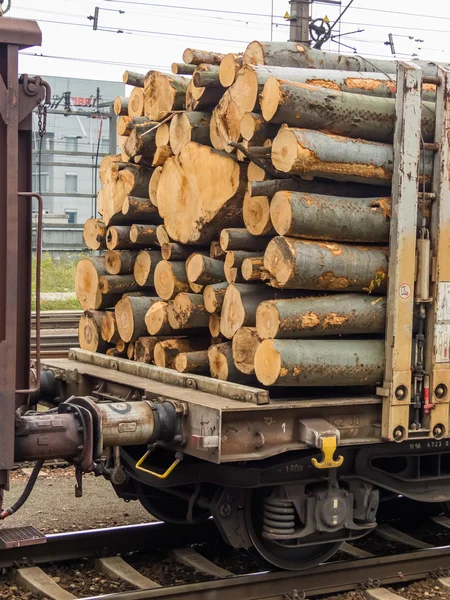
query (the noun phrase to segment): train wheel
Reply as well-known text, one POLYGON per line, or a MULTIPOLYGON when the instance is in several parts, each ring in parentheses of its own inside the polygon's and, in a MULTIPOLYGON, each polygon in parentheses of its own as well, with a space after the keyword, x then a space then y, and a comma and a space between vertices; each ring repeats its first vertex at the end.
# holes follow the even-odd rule
MULTIPOLYGON (((288 540, 274 540, 268 539, 262 535, 264 524, 264 506, 267 493, 263 494, 259 488, 248 492, 245 507, 245 515, 247 531, 253 544, 253 549, 252 553, 255 557, 269 565, 288 570, 302 570, 318 564, 325 561, 339 550, 341 542, 320 543, 306 546, 301 544, 301 540, 292 539, 288 540)), ((283 509, 285 514, 289 514, 288 509, 283 509)))
POLYGON ((184 525, 197 524, 206 521, 211 515, 209 510, 194 506, 192 512, 191 520, 188 515, 189 511, 189 501, 172 495, 159 490, 149 490, 141 485, 141 493, 138 498, 143 507, 152 515, 158 519, 167 523, 184 525))

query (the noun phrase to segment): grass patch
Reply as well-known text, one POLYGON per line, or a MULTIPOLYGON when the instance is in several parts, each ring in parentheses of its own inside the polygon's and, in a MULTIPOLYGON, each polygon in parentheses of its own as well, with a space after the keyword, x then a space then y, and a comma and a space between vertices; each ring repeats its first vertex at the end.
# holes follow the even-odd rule
MULTIPOLYGON (((82 253, 71 253, 54 255, 50 253, 43 253, 41 263, 41 293, 66 293, 75 291, 75 272, 77 263, 85 255, 82 253)), ((51 299, 41 299, 41 310, 78 310, 81 308, 77 298, 51 299)), ((35 277, 33 274, 32 287, 32 310, 35 310, 36 301, 35 277)), ((33 255, 32 270, 34 275, 36 268, 36 257, 33 255)))

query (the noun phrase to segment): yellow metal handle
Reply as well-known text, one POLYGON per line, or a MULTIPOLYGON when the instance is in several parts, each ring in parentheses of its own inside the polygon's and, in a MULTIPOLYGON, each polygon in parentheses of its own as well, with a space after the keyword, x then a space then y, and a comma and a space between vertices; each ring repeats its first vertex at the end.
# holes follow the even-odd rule
POLYGON ((181 462, 182 458, 176 458, 175 460, 168 468, 163 474, 160 474, 145 468, 141 466, 151 452, 149 449, 136 463, 135 468, 139 470, 149 474, 160 479, 164 479, 168 477, 178 464, 181 462))
POLYGON ((318 461, 316 458, 312 458, 311 461, 314 467, 321 469, 336 468, 342 465, 344 460, 344 456, 338 456, 337 460, 334 459, 334 454, 336 450, 337 446, 337 441, 335 436, 326 436, 321 439, 322 460, 318 461))

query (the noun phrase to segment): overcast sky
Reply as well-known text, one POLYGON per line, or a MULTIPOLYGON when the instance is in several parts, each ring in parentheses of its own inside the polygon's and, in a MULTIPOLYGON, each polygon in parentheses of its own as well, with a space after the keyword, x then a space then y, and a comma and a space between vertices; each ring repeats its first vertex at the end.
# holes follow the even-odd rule
MULTIPOLYGON (((151 68, 170 70, 171 62, 181 62, 182 51, 187 47, 201 48, 225 53, 243 51, 249 42, 256 39, 286 41, 289 36, 288 22, 282 17, 289 8, 288 0, 229 0, 225 2, 201 0, 154 0, 42 0, 11 0, 13 6, 7 16, 34 19, 39 22, 43 33, 43 46, 22 51, 20 70, 31 74, 52 75, 121 81, 123 71, 128 68, 143 72, 151 68), (95 5, 99 7, 99 31, 93 31, 89 16, 94 14, 95 5), (60 59, 47 57, 65 57, 60 59)), ((397 58, 402 59, 417 55, 421 58, 450 62, 450 2, 443 0, 395 0, 356 0, 342 19, 341 32, 364 31, 340 38, 353 49, 341 47, 344 52, 356 51, 367 56, 390 56, 390 49, 385 44, 389 33, 393 33, 397 58)), ((337 7, 315 2, 313 6, 313 18, 328 16, 333 21, 339 13, 337 7)), ((329 43, 323 49, 339 50, 337 43, 329 43)), ((342 7, 346 6, 348 0, 343 0, 342 7)))

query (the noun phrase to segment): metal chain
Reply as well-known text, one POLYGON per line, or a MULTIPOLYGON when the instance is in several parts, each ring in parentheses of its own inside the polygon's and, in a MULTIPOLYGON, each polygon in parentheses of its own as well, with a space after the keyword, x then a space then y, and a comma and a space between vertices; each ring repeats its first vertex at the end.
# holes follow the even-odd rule
POLYGON ((38 105, 38 127, 39 135, 41 138, 45 136, 46 132, 47 120, 47 105, 44 103, 42 103, 38 105))

